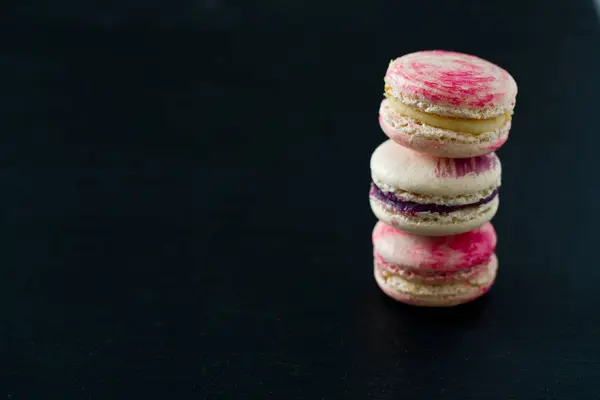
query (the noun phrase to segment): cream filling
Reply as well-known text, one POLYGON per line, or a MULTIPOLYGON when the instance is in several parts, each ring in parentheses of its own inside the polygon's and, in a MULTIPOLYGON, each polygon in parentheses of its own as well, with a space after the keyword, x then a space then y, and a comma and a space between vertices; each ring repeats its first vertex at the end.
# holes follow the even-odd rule
POLYGON ((451 271, 430 271, 418 273, 416 269, 404 268, 381 259, 375 258, 375 265, 378 269, 381 277, 385 279, 394 276, 398 277, 410 282, 424 283, 431 285, 442 285, 458 281, 467 281, 477 279, 482 273, 486 272, 492 261, 491 257, 487 263, 474 266, 468 269, 451 271))
POLYGON ((496 130, 476 135, 444 129, 421 123, 415 119, 405 116, 399 115, 391 105, 387 98, 382 104, 380 108, 380 117, 385 130, 385 124, 397 135, 402 134, 431 141, 436 141, 456 145, 471 145, 475 144, 482 145, 488 145, 508 136, 511 123, 510 119, 506 122, 504 126, 496 130))
POLYGON ((383 276, 378 270, 376 272, 389 288, 396 292, 404 293, 408 295, 427 298, 430 297, 439 298, 468 296, 471 295, 473 290, 481 289, 487 287, 495 277, 497 269, 497 261, 493 260, 487 267, 485 271, 470 279, 457 281, 452 281, 442 284, 425 284, 422 282, 415 282, 407 280, 403 277, 396 275, 391 275, 383 276))
POLYGON ((489 265, 485 265, 474 267, 473 270, 452 275, 448 274, 444 275, 421 276, 412 272, 404 271, 402 270, 397 273, 394 273, 387 270, 379 270, 378 272, 382 278, 386 281, 391 278, 400 280, 407 284, 437 286, 437 287, 441 286, 467 284, 471 286, 480 287, 487 282, 486 275, 489 265))
POLYGON ((468 133, 473 135, 477 135, 495 130, 501 128, 511 119, 511 115, 507 113, 494 117, 486 119, 467 119, 447 117, 442 116, 417 110, 404 104, 390 94, 386 86, 386 97, 395 111, 399 114, 413 119, 419 122, 435 127, 452 131, 468 133))

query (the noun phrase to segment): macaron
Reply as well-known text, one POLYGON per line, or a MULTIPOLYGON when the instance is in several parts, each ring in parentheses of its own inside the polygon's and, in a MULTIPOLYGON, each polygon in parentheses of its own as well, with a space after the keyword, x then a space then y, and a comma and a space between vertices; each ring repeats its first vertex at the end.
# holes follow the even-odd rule
POLYGON ((376 282, 383 292, 393 299, 408 304, 433 307, 452 306, 468 302, 485 294, 493 284, 497 273, 498 261, 494 252, 496 245, 496 233, 491 223, 487 223, 472 231, 463 234, 440 237, 419 236, 396 229, 379 221, 375 226, 372 235, 374 250, 374 274, 376 282))
POLYGON ((507 140, 517 93, 517 84, 511 75, 499 66, 477 57, 461 53, 444 51, 422 51, 405 55, 394 60, 390 63, 385 76, 385 99, 381 104, 379 112, 379 122, 384 133, 397 143, 417 151, 440 157, 463 158, 487 154, 500 148, 507 140))
POLYGON ((429 236, 441 236, 462 233, 477 228, 492 219, 498 208, 499 202, 498 191, 501 184, 501 163, 495 153, 464 159, 440 158, 413 151, 388 139, 373 152, 370 162, 372 182, 369 195, 371 208, 377 218, 387 224, 410 233, 429 236))

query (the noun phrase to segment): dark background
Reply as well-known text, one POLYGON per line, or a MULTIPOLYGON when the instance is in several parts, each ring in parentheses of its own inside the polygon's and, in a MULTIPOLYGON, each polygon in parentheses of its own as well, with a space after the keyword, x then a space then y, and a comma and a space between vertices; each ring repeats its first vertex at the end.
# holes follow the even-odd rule
POLYGON ((600 399, 600 313, 597 229, 599 188, 596 165, 600 82, 600 20, 591 0, 548 1, 265 1, 150 1, 32 0, 2 3, 0 55, 2 253, 0 271, 0 399, 110 399, 114 398, 275 399, 600 399), (370 235, 375 219, 368 206, 369 156, 385 138, 376 121, 388 61, 404 53, 424 49, 447 49, 476 54, 506 67, 520 85, 511 138, 499 152, 504 168, 500 210, 495 219, 500 267, 496 287, 480 301, 452 309, 420 309, 397 304, 380 293, 373 280, 370 235))

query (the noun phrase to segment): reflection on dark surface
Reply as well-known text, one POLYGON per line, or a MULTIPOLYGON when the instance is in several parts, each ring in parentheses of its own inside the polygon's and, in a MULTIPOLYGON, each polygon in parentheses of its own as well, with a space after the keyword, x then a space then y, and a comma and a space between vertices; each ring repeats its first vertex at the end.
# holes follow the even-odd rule
POLYGON ((363 309, 365 316, 360 316, 369 320, 369 324, 364 326, 364 332, 369 338, 369 343, 375 356, 390 352, 390 343, 393 343, 394 351, 401 351, 418 352, 424 349, 436 349, 442 353, 445 346, 457 347, 453 344, 457 337, 463 336, 465 331, 476 329, 484 317, 488 301, 488 296, 484 296, 476 301, 461 306, 448 308, 424 308, 406 305, 395 301, 383 295, 369 298, 368 307, 363 309))

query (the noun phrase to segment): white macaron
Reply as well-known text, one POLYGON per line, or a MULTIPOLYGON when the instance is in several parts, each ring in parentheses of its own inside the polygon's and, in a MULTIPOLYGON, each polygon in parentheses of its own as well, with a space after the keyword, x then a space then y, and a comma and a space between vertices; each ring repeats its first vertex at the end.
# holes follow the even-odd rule
POLYGON ((371 169, 372 183, 370 193, 371 208, 378 219, 390 225, 407 232, 428 236, 439 236, 456 234, 472 230, 492 219, 499 206, 498 192, 501 182, 501 162, 494 153, 470 158, 439 158, 413 151, 389 140, 380 145, 373 153, 371 159, 371 169))

